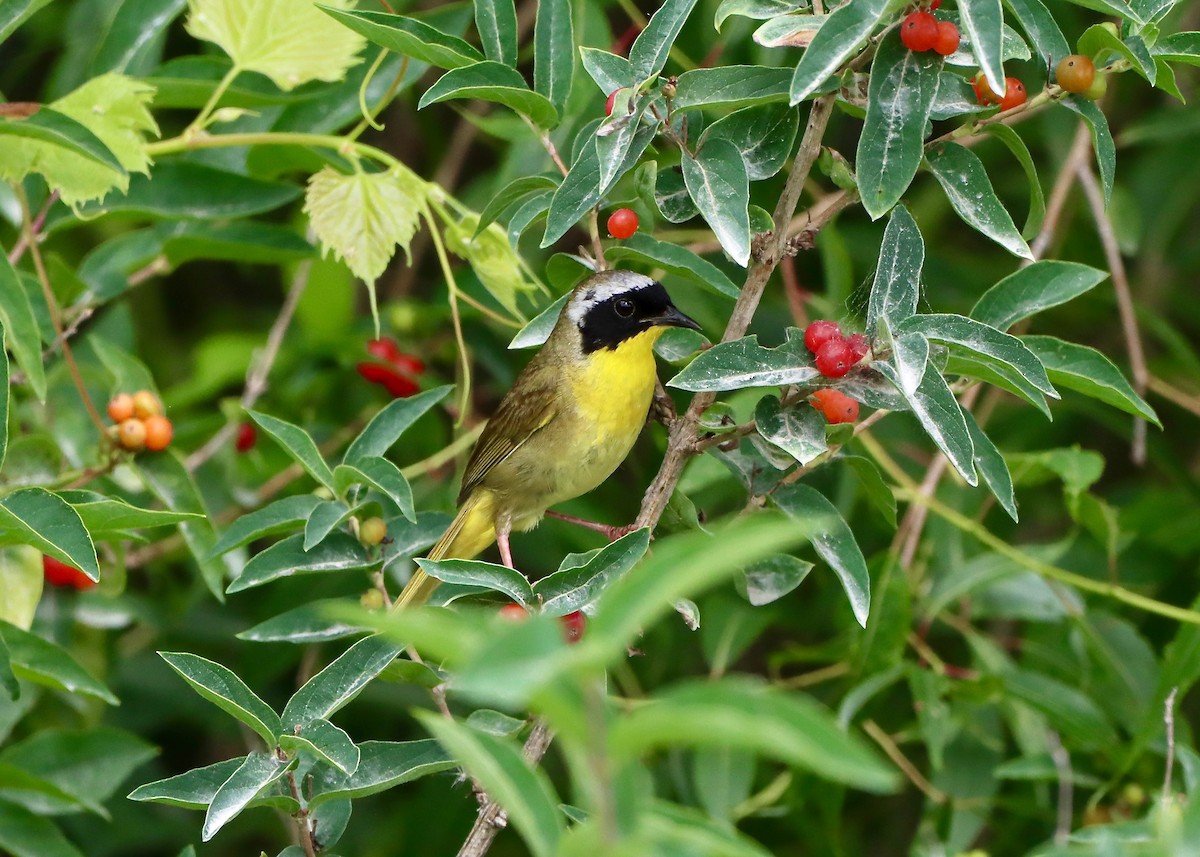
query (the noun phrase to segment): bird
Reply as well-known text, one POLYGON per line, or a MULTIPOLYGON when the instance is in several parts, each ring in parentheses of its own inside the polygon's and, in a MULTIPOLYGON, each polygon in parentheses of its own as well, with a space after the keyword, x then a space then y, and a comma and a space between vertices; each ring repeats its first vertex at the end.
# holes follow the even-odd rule
MULTIPOLYGON (((657 378, 653 345, 668 327, 699 329, 699 324, 676 308, 662 284, 637 272, 607 269, 591 275, 571 291, 547 340, 514 382, 480 436, 465 468, 455 517, 427 555, 429 559, 471 559, 496 542, 504 565, 513 567, 508 534, 533 528, 552 506, 591 491, 611 475, 631 450, 649 413, 657 378)), ((397 609, 426 602, 440 582, 418 568, 393 605, 397 609)))

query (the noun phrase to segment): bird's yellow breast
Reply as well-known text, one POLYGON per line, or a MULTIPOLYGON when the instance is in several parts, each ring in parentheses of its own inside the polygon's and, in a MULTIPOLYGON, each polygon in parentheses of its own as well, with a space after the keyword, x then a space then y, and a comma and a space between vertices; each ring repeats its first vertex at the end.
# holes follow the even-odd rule
POLYGON ((663 328, 652 328, 624 341, 614 348, 600 349, 588 355, 572 375, 570 382, 578 416, 588 424, 599 442, 608 437, 626 439, 631 435, 628 445, 632 444, 645 420, 652 399, 656 374, 652 347, 662 332, 663 328))

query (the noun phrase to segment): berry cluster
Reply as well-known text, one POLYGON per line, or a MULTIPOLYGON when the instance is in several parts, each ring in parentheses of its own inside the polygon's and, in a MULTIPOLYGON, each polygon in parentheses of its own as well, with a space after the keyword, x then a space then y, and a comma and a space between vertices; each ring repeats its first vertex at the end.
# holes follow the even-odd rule
MULTIPOLYGON (((942 56, 949 56, 958 50, 960 42, 960 32, 953 22, 946 20, 939 20, 929 11, 920 9, 909 14, 900 25, 900 36, 904 45, 912 52, 934 51, 942 56)), ((940 7, 940 0, 934 0, 929 6, 930 11, 940 7)))
POLYGON ((384 386, 394 398, 408 397, 418 392, 420 388, 417 379, 425 370, 425 364, 419 358, 401 351, 397 343, 389 338, 371 339, 367 344, 367 350, 375 360, 359 362, 356 366, 358 372, 366 381, 384 386))
POLYGON ((129 451, 151 450, 158 451, 165 449, 171 442, 173 435, 173 425, 163 414, 163 407, 158 397, 148 390, 140 390, 133 394, 121 393, 113 397, 107 405, 107 413, 114 424, 113 433, 120 446, 129 451))
POLYGON ((857 420, 859 413, 859 403, 838 390, 831 388, 823 388, 814 392, 810 398, 811 405, 819 412, 823 414, 830 424, 852 423, 857 420))
MULTIPOLYGON (((587 620, 585 614, 581 611, 577 610, 559 617, 565 639, 569 643, 578 642, 582 637, 586 629, 587 620)), ((516 603, 509 603, 499 609, 498 614, 501 618, 508 621, 519 622, 526 620, 529 614, 525 607, 516 603)))
POLYGON ((631 208, 620 208, 613 212, 607 220, 607 230, 610 237, 623 240, 632 236, 637 230, 639 226, 639 217, 631 208))
POLYGON ((988 82, 984 73, 980 71, 973 80, 972 84, 975 91, 978 103, 985 105, 998 104, 1002 112, 1007 111, 1025 103, 1027 99, 1027 93, 1023 84, 1019 79, 1010 76, 1005 78, 1005 89, 1003 93, 997 94, 988 82))
POLYGON ((869 349, 869 344, 866 336, 860 333, 844 336, 838 324, 828 320, 817 320, 807 326, 804 336, 805 345, 815 356, 815 365, 822 375, 832 378, 839 378, 845 375, 865 356, 869 349))
POLYGON ((72 587, 77 590, 86 590, 95 586, 96 582, 87 577, 81 570, 48 556, 42 556, 44 578, 47 583, 57 587, 72 587))

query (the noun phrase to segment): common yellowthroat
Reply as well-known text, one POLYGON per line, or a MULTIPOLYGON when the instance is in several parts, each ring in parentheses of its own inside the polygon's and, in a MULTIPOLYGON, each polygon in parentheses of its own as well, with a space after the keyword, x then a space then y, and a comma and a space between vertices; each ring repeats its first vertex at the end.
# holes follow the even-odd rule
MULTIPOLYGON (((496 541, 505 565, 512 565, 508 534, 535 527, 550 506, 586 493, 601 484, 627 456, 641 430, 651 405, 656 377, 653 345, 668 326, 698 329, 699 324, 675 308, 662 284, 630 271, 609 270, 592 275, 573 290, 544 346, 522 371, 482 433, 465 470, 455 518, 427 556, 431 559, 471 558, 496 541)), ((424 603, 440 582, 418 569, 396 601, 396 607, 424 603)))

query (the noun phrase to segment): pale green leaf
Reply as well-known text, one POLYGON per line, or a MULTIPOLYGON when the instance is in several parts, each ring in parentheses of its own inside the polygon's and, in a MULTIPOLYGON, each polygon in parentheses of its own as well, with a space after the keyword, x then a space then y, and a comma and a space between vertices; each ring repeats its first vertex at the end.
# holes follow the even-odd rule
POLYGON ((149 174, 150 159, 145 152, 146 134, 158 135, 159 129, 149 109, 155 90, 152 86, 121 74, 109 73, 90 80, 68 95, 53 102, 50 106, 88 128, 113 154, 126 171, 149 174))

